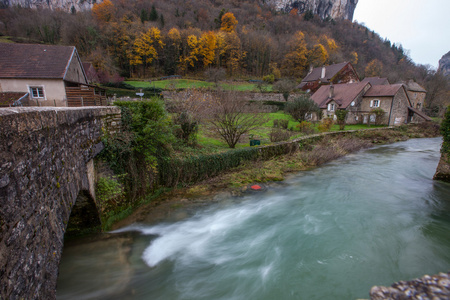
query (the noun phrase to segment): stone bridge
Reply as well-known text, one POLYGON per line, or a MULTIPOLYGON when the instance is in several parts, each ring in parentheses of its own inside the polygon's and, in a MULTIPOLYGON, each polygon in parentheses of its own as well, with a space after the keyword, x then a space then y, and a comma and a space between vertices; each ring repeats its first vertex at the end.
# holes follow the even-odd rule
MULTIPOLYGON (((0 299, 54 299, 56 295, 56 286, 59 263, 63 248, 64 236, 72 211, 79 208, 83 214, 88 205, 95 208, 94 176, 93 159, 102 149, 101 137, 105 129, 112 133, 120 127, 120 109, 116 107, 52 108, 10 108, 0 109, 0 299)), ((95 209, 93 215, 84 214, 91 224, 101 224, 95 209)))

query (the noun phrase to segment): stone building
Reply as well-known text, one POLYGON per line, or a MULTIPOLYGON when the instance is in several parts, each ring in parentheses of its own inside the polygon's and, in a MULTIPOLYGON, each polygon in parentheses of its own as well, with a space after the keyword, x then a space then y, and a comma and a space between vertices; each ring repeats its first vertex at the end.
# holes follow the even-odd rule
POLYGON ((78 53, 74 46, 64 46, 29 44, 14 44, 0 43, 0 92, 19 92, 28 93, 28 101, 21 101, 21 105, 28 106, 81 106, 106 104, 106 96, 104 90, 89 84, 78 53))
POLYGON ((350 62, 342 62, 344 63, 335 64, 311 69, 307 76, 305 77, 297 88, 305 91, 309 91, 312 93, 316 92, 322 85, 359 82, 360 80, 358 75, 356 71, 353 67, 350 62))
POLYGON ((421 86, 413 80, 412 79, 403 84, 407 92, 411 102, 411 107, 412 107, 420 111, 423 109, 427 91, 421 86))
MULTIPOLYGON (((369 81, 356 83, 340 84, 322 86, 310 97, 321 109, 324 117, 335 118, 335 112, 338 110, 348 110, 346 121, 347 124, 368 123, 377 123, 391 126, 404 124, 414 122, 429 121, 431 119, 420 111, 413 107, 405 87, 401 84, 385 85, 376 85, 372 86, 369 81), (379 108, 384 111, 384 115, 377 120, 373 110, 379 108)), ((317 119, 314 115, 312 119, 317 119)))

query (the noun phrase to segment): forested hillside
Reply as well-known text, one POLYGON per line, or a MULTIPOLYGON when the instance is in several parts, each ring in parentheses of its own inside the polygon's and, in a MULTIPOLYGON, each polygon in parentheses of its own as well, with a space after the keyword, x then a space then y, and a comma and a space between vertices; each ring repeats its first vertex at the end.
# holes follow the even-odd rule
POLYGON ((225 69, 228 78, 256 79, 269 75, 274 78, 287 77, 299 80, 306 74, 310 67, 346 61, 352 62, 361 77, 370 76, 383 76, 394 82, 413 78, 424 86, 435 73, 427 66, 416 66, 401 46, 382 39, 374 32, 360 24, 346 20, 321 19, 310 11, 300 15, 295 8, 289 12, 280 12, 256 0, 239 1, 205 0, 128 1, 122 0, 106 0, 93 6, 92 11, 66 13, 61 11, 35 10, 20 8, 5 8, 0 10, 0 33, 13 41, 39 43, 75 45, 84 61, 90 61, 102 74, 102 81, 118 80, 122 77, 147 78, 177 74, 203 78, 220 69, 225 69))

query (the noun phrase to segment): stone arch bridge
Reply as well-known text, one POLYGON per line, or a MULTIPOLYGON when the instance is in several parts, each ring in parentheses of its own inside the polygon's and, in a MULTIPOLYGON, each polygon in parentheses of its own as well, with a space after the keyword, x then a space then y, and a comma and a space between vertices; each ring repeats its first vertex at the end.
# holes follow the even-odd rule
MULTIPOLYGON (((104 131, 114 132, 120 125, 120 109, 116 107, 50 108, 10 108, 0 109, 0 299, 54 299, 56 295, 56 286, 59 262, 62 255, 64 236, 71 213, 78 203, 95 205, 94 178, 94 168, 93 159, 102 149, 101 137, 104 131)), ((94 214, 92 222, 99 221, 98 214, 94 214)))

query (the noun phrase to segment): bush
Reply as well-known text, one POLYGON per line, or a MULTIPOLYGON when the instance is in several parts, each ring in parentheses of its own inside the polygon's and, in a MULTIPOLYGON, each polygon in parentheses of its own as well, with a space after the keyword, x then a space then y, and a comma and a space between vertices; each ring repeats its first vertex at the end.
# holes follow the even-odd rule
POLYGON ((289 140, 292 135, 292 133, 284 129, 278 128, 279 127, 274 127, 269 134, 269 138, 271 142, 278 142, 285 141, 289 140))
POLYGON ((334 122, 332 118, 324 118, 318 126, 318 130, 321 132, 326 132, 330 131, 331 128, 334 122))
POLYGON ((263 77, 263 81, 270 84, 273 84, 275 80, 275 78, 274 74, 269 74, 271 75, 267 75, 263 77))
POLYGON ((301 123, 296 125, 296 126, 299 130, 301 132, 306 134, 310 134, 314 133, 313 123, 306 121, 302 121, 301 123))
POLYGON ((311 99, 310 100, 310 96, 305 94, 298 97, 293 100, 293 101, 286 103, 285 110, 285 112, 291 115, 294 119, 299 121, 300 122, 304 121, 306 117, 306 114, 316 112, 317 114, 320 110, 317 104, 311 99))
POLYGON ((283 119, 275 119, 273 122, 274 126, 272 127, 277 128, 281 128, 286 129, 288 128, 289 120, 283 119))

